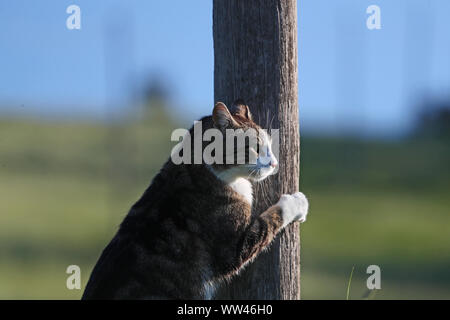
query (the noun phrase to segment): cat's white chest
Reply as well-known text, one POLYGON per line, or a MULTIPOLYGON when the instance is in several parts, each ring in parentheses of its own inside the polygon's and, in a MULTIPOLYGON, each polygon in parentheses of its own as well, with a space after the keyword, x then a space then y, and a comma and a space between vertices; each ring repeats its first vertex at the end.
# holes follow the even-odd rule
POLYGON ((252 205, 253 199, 253 194, 252 185, 247 179, 241 178, 237 178, 237 179, 230 183, 229 184, 230 187, 236 192, 242 195, 250 205, 252 205))

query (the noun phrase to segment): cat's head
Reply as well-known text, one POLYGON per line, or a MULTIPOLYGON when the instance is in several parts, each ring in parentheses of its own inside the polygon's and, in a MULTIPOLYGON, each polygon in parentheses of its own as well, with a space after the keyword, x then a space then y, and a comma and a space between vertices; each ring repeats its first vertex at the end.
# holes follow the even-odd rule
POLYGON ((249 108, 243 101, 239 99, 229 109, 223 102, 217 102, 214 107, 212 115, 213 126, 222 133, 223 145, 223 164, 214 163, 212 166, 217 175, 227 181, 231 181, 237 178, 245 178, 254 181, 260 181, 266 178, 275 172, 278 165, 278 162, 272 149, 272 140, 268 133, 253 121, 249 108), (231 142, 233 147, 227 148, 227 147, 231 142), (227 159, 233 159, 231 164, 227 159))

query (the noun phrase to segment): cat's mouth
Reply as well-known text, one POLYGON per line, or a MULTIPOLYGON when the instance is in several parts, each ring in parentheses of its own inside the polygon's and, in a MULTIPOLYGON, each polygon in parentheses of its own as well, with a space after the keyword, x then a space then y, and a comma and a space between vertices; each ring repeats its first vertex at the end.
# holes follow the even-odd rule
POLYGON ((248 179, 257 182, 261 181, 265 179, 269 176, 276 173, 275 169, 276 167, 269 165, 267 165, 263 166, 259 166, 250 172, 248 179))

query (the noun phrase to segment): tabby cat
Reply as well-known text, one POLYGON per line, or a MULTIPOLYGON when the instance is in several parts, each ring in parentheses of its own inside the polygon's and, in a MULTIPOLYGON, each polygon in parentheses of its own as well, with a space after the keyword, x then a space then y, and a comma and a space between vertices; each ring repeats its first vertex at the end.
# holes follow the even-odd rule
POLYGON ((221 102, 215 105, 212 115, 202 118, 202 130, 217 128, 223 132, 227 129, 240 129, 244 132, 252 127, 258 134, 258 150, 245 150, 257 154, 257 161, 253 164, 175 164, 170 158, 165 164, 139 200, 134 204, 122 223, 117 233, 102 253, 92 273, 85 290, 82 299, 210 299, 214 297, 214 288, 222 281, 236 274, 270 244, 279 231, 293 221, 305 221, 308 210, 308 201, 300 191, 292 195, 282 195, 277 203, 255 217, 251 216, 252 200, 252 182, 260 181, 273 174, 278 163, 272 151, 270 138, 252 119, 249 107, 239 100, 229 109, 221 102))

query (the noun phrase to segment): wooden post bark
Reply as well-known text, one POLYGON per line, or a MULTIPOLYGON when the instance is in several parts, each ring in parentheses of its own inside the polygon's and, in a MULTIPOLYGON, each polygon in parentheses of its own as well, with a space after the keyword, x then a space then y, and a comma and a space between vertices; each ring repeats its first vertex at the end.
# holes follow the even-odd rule
MULTIPOLYGON (((213 5, 214 71, 214 81, 215 101, 222 101, 229 105, 237 98, 243 98, 250 107, 255 119, 263 127, 269 126, 280 129, 279 172, 262 183, 255 185, 254 214, 260 213, 278 200, 281 194, 297 192, 299 185, 299 162, 300 148, 298 114, 297 29, 297 11, 296 0, 214 0, 213 5)), ((295 223, 286 228, 277 238, 269 250, 261 255, 238 276, 220 289, 216 299, 300 299, 300 249, 299 224, 295 223)))

